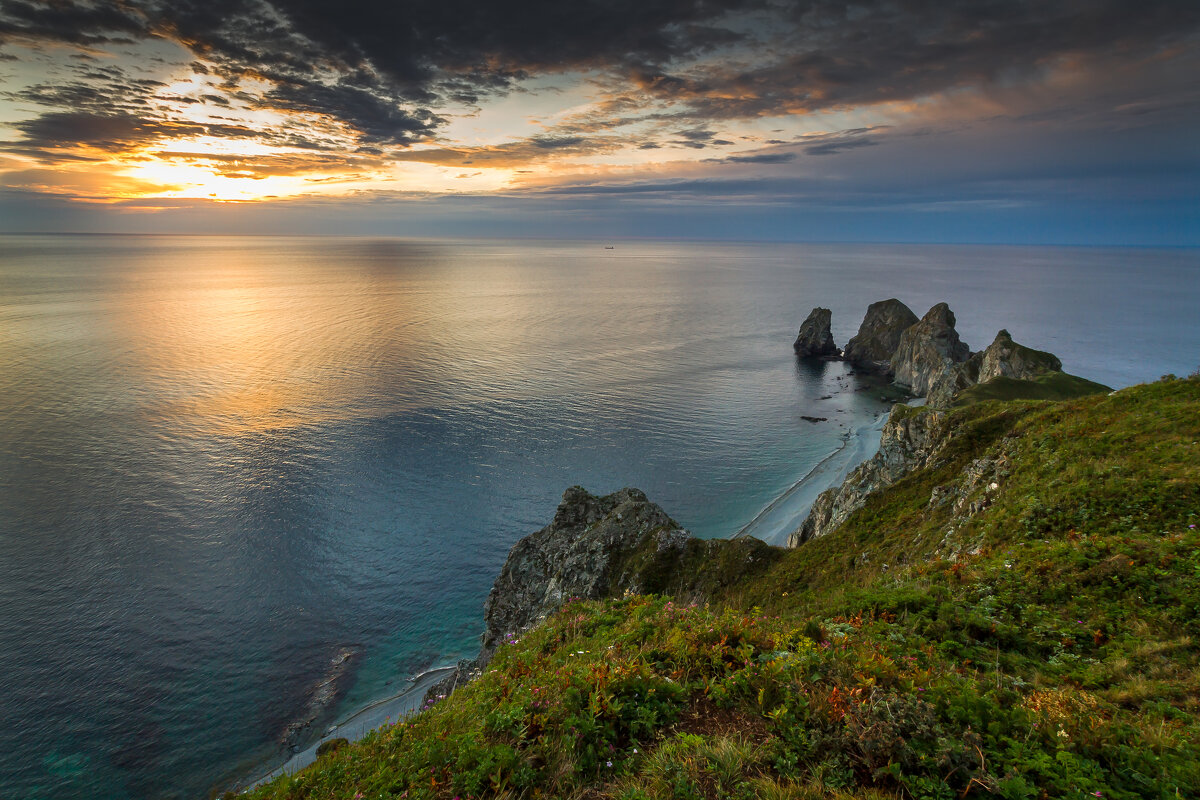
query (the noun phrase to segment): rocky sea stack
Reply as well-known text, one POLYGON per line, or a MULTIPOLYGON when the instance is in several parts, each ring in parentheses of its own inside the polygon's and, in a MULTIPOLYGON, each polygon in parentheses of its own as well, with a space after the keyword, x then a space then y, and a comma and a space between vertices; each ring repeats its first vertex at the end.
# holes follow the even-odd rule
POLYGON ((797 355, 803 357, 835 357, 841 353, 835 343, 831 331, 832 313, 830 309, 817 307, 813 309, 802 324, 793 346, 797 355))
POLYGON ((856 336, 849 340, 843 354, 845 359, 859 367, 886 373, 890 372, 890 362, 899 344, 903 332, 919 321, 915 314, 900 300, 893 298, 870 304, 856 336))
POLYGON ((890 363, 895 383, 908 387, 915 396, 925 396, 933 384, 945 373, 970 357, 969 347, 961 341, 955 327, 956 321, 955 316, 946 303, 942 302, 932 307, 920 321, 903 331, 896 349, 890 359, 890 363))

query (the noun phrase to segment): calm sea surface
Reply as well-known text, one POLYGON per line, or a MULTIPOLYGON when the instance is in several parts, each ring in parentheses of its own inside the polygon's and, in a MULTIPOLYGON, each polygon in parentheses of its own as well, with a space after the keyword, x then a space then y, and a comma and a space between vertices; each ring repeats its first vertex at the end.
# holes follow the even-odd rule
POLYGON ((199 797, 281 755, 278 740, 340 651, 357 653, 344 697, 319 723, 404 687, 404 677, 473 652, 487 590, 512 543, 549 521, 564 487, 577 483, 599 492, 636 484, 698 536, 730 536, 884 407, 872 389, 837 364, 799 365, 789 350, 798 324, 815 304, 833 308, 835 339, 843 345, 872 301, 897 295, 919 313, 947 299, 967 343, 981 349, 1004 326, 1022 343, 1058 353, 1068 371, 1120 387, 1200 365, 1200 251, 969 247, 768 245, 620 242, 425 242, 386 239, 0 236, 0 728, 0 795, 7 799, 199 797))

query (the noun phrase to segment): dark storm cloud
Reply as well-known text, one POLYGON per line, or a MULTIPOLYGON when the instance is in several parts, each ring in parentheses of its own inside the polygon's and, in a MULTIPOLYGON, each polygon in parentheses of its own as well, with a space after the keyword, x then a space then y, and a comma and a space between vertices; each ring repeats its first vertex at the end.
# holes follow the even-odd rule
POLYGON ((242 126, 182 123, 162 120, 153 120, 133 115, 116 113, 106 114, 64 111, 43 114, 30 120, 13 123, 26 136, 21 145, 29 149, 51 149, 82 144, 106 152, 120 152, 164 138, 209 135, 227 138, 250 138, 256 136, 255 132, 242 126))
MULTIPOLYGON (((406 146, 433 137, 445 119, 437 110, 449 103, 470 104, 511 89, 525 79, 574 69, 602 73, 612 115, 649 114, 652 106, 670 107, 681 123, 702 131, 713 121, 771 116, 918 98, 949 90, 1020 82, 1061 60, 1121 60, 1132 65, 1171 46, 1193 44, 1200 21, 1200 3, 1169 0, 898 0, 853 4, 832 0, 552 0, 345 0, 137 0, 32 2, 9 0, 0 7, 0 43, 38 40, 90 45, 115 39, 157 36, 178 41, 212 66, 230 94, 251 77, 266 80, 273 88, 257 101, 268 107, 327 115, 358 133, 365 144, 406 146)), ((714 145, 716 140, 679 136, 674 142, 694 149, 714 145)), ((813 155, 865 144, 848 142, 838 147, 814 145, 813 155)))
POLYGON ((955 2, 880 2, 862 6, 817 0, 792 5, 780 33, 772 40, 781 57, 749 67, 718 63, 634 75, 636 90, 676 104, 685 104, 696 117, 714 120, 778 115, 918 98, 957 88, 985 86, 1027 78, 1060 59, 1139 59, 1195 38, 1200 25, 1200 4, 1162 1, 1097 0, 1093 2, 1047 2, 1043 0, 959 0, 955 2))
POLYGON ((22 0, 6 0, 0 8, 0 44, 15 40, 45 41, 81 45, 91 45, 118 40, 145 37, 149 32, 146 17, 133 3, 112 2, 26 2, 22 0))
POLYGON ((718 159, 723 163, 754 164, 778 164, 790 162, 796 158, 795 153, 787 152, 780 152, 776 153, 764 153, 748 155, 739 155, 729 156, 723 159, 718 159))

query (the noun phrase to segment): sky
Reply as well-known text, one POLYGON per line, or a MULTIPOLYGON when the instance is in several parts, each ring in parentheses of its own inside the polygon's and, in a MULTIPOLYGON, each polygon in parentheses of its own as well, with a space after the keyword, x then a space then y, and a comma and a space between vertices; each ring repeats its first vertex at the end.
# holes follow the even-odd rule
POLYGON ((850 3, 821 0, 228 0, 0 0, 0 232, 279 233, 430 236, 657 237, 819 241, 896 241, 1162 245, 1200 245, 1200 3, 1193 0, 910 0, 850 3))

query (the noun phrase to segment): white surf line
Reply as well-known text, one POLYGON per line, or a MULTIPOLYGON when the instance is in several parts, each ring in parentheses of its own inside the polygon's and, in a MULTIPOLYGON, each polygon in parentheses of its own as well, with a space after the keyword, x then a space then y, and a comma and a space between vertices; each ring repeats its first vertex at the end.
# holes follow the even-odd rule
MULTIPOLYGON (((868 433, 880 432, 891 410, 880 413, 871 423, 859 426, 842 435, 842 443, 838 448, 823 458, 798 480, 766 506, 735 534, 733 538, 754 535, 759 528, 766 527, 774 514, 782 509, 801 492, 813 493, 806 507, 790 509, 787 520, 778 520, 775 525, 789 525, 793 523, 797 529, 802 522, 817 494, 840 483, 856 466, 875 455, 862 446, 868 433), (835 469, 828 469, 841 456, 846 460, 835 469), (824 481, 815 487, 816 480, 824 481)), ((783 544, 791 530, 771 530, 759 538, 772 544, 783 544)))

